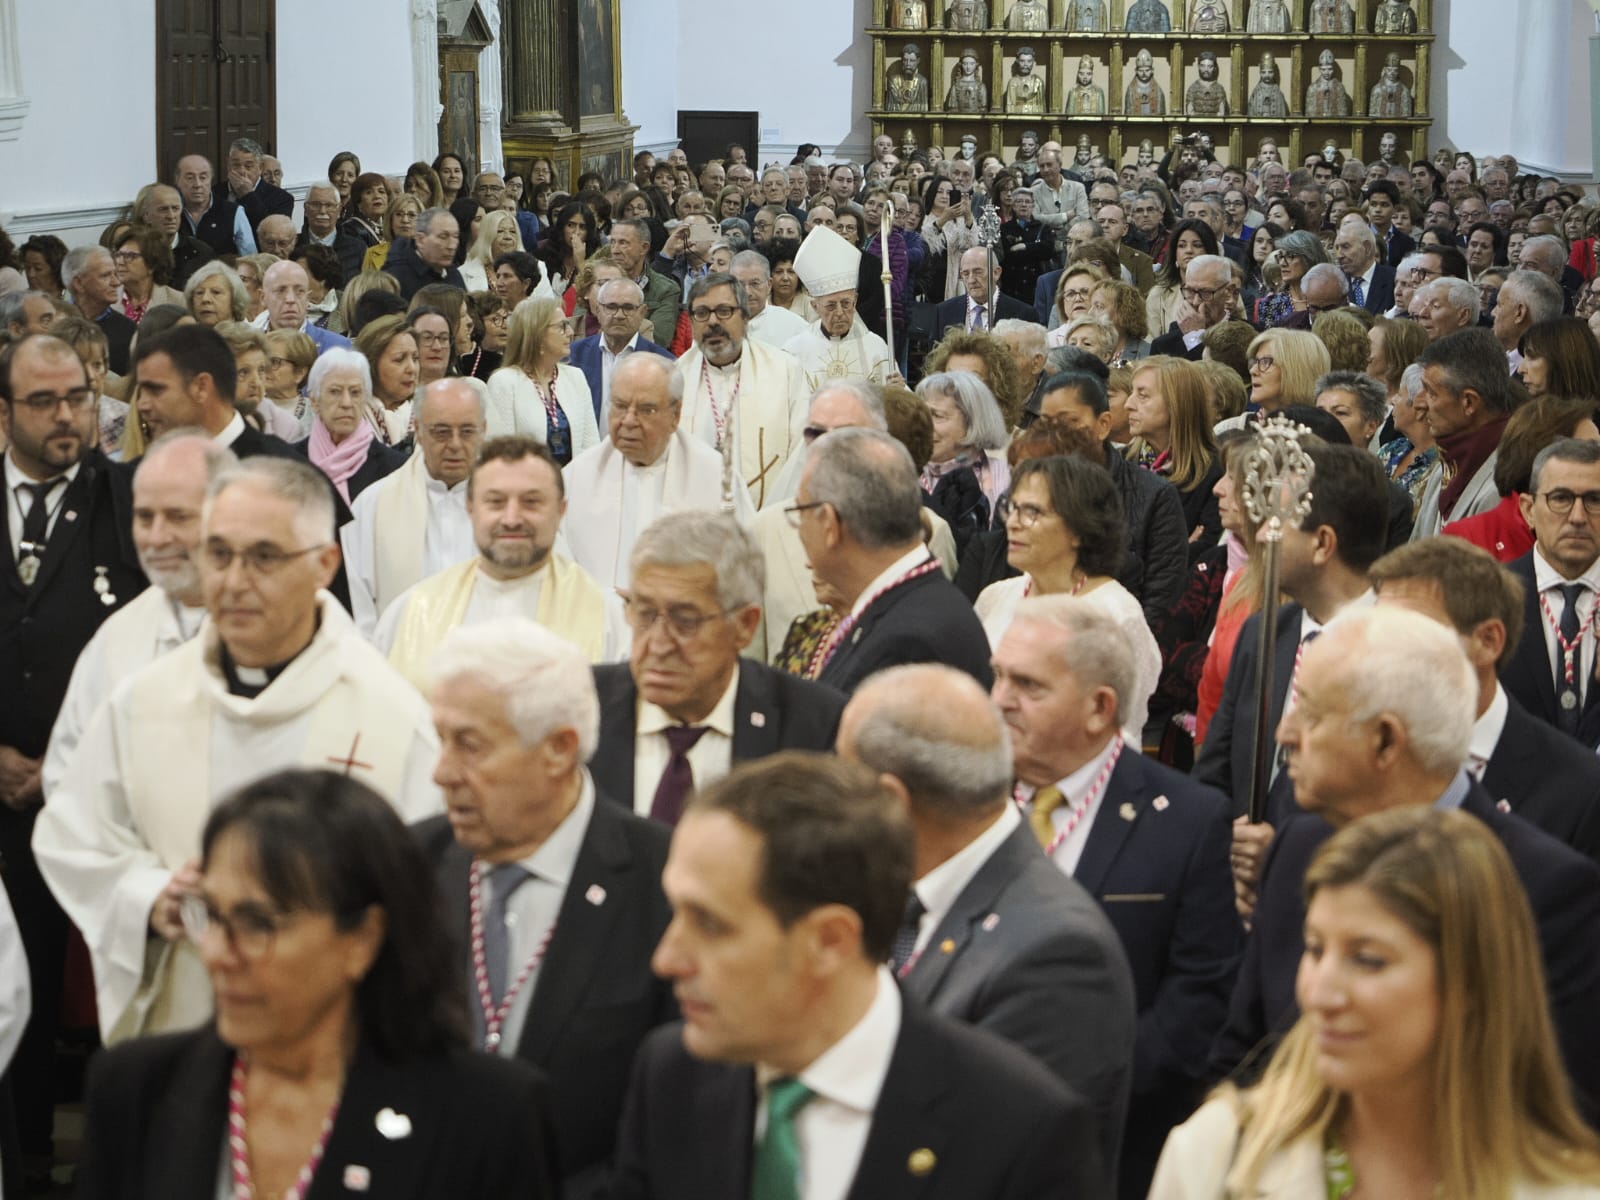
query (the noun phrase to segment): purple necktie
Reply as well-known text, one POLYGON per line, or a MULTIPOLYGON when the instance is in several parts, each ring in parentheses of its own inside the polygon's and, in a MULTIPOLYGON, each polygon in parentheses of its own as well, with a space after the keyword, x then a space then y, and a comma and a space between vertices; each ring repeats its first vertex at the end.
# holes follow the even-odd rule
POLYGON ((693 770, 687 756, 689 751, 709 729, 705 726, 692 726, 678 725, 662 730, 670 749, 669 762, 661 777, 652 802, 650 816, 654 819, 669 825, 675 825, 694 786, 693 770))

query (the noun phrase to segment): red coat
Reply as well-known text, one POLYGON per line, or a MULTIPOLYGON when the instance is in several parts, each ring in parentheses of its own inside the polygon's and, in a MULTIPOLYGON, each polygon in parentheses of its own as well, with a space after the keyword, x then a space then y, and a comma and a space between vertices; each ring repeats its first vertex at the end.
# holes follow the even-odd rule
POLYGON ((1502 563, 1508 563, 1522 557, 1531 551, 1535 543, 1535 535, 1520 511, 1521 493, 1512 493, 1493 508, 1482 513, 1446 524, 1441 531, 1445 535, 1461 538, 1487 551, 1502 563))

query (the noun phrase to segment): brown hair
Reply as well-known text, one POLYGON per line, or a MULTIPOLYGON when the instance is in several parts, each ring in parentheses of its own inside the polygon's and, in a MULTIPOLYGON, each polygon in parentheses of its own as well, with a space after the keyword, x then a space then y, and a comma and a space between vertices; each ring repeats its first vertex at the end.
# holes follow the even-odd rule
POLYGON ((483 443, 468 481, 467 495, 471 498, 476 474, 481 467, 492 462, 519 463, 529 458, 537 459, 547 464, 555 477, 558 495, 565 497, 564 478, 561 467, 545 443, 529 435, 508 434, 489 438, 483 443))
MULTIPOLYGON (((1133 380, 1146 371, 1156 372, 1159 389, 1168 412, 1172 469, 1169 478, 1175 487, 1185 490, 1200 483, 1218 459, 1204 379, 1189 361, 1168 356, 1154 356, 1133 365, 1133 380)), ((1126 453, 1129 460, 1136 461, 1146 445, 1143 438, 1135 437, 1130 443, 1126 453)))
POLYGON ((1500 442, 1494 473, 1495 486, 1502 496, 1529 492, 1533 463, 1539 453, 1557 439, 1571 437, 1582 420, 1594 420, 1596 410, 1595 399, 1570 398, 1554 395, 1547 395, 1518 407, 1508 420, 1500 442))
POLYGON ((987 382, 1009 429, 1019 425, 1026 398, 1020 373, 1007 346, 987 332, 952 328, 927 356, 924 365, 924 375, 946 372, 949 358, 954 355, 969 355, 983 360, 987 373, 987 382))
POLYGON ((1379 594, 1386 583, 1421 579, 1438 583, 1449 620, 1459 634, 1466 637, 1485 621, 1498 619, 1505 628, 1505 644, 1497 668, 1507 662, 1520 641, 1525 622, 1523 586, 1518 578, 1484 549, 1456 537, 1434 537, 1404 544, 1384 555, 1369 568, 1368 577, 1379 594))

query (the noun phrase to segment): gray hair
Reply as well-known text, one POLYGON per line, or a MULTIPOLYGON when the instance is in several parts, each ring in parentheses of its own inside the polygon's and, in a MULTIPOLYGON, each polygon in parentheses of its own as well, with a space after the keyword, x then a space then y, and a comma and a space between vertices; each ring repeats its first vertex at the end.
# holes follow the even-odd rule
POLYGON ((236 465, 221 472, 209 483, 203 521, 208 527, 212 509, 217 499, 229 488, 236 485, 254 484, 291 503, 296 509, 295 528, 297 536, 310 545, 332 544, 336 542, 334 491, 326 476, 306 460, 263 455, 243 459, 236 465))
POLYGON ((1401 375, 1398 393, 1406 404, 1412 404, 1423 389, 1424 383, 1424 367, 1420 364, 1414 362, 1405 368, 1401 375))
POLYGON ((1530 474, 1530 493, 1538 494, 1541 474, 1546 464, 1553 460, 1584 465, 1593 465, 1600 462, 1600 443, 1571 437, 1563 437, 1555 440, 1545 447, 1536 455, 1530 474))
POLYGON ((1033 621, 1065 634, 1066 638, 1057 649, 1058 664, 1074 676, 1078 686, 1086 690, 1105 686, 1114 693, 1119 724, 1136 693, 1137 671, 1129 643, 1113 618, 1094 601, 1067 594, 1024 598, 1017 607, 1014 622, 1033 621))
POLYGON ((1196 270, 1218 272, 1226 276, 1228 281, 1232 282, 1232 263, 1223 255, 1201 254, 1190 260, 1185 269, 1184 280, 1188 282, 1189 272, 1196 270))
POLYGON ((813 393, 808 401, 807 412, 820 396, 830 393, 844 393, 850 395, 864 410, 868 418, 867 427, 883 431, 888 429, 886 410, 881 390, 867 380, 860 378, 842 378, 826 382, 813 393))
POLYGON ((0 295, 0 330, 7 329, 13 323, 26 323, 25 303, 28 298, 51 299, 45 292, 30 289, 0 295))
POLYGON ((758 270, 761 278, 769 281, 771 273, 770 264, 766 256, 757 251, 745 249, 740 251, 733 256, 730 267, 735 268, 746 267, 758 270))
POLYGON ((536 746, 559 729, 572 728, 578 736, 578 759, 587 764, 598 743, 600 715, 599 703, 588 659, 576 646, 531 619, 519 616, 498 618, 457 626, 449 631, 430 660, 431 672, 435 685, 451 679, 470 678, 502 697, 508 720, 525 746, 536 746))
POLYGON ((257 158, 264 157, 264 151, 261 145, 253 139, 246 137, 240 137, 230 143, 228 149, 229 154, 236 152, 248 154, 257 158))
POLYGON ((1500 302, 1506 302, 1508 290, 1519 301, 1528 307, 1530 323, 1536 323, 1561 317, 1565 303, 1565 297, 1560 285, 1549 276, 1538 271, 1526 270, 1514 270, 1506 278, 1500 289, 1500 302))
POLYGON ((613 368, 613 392, 618 372, 646 370, 658 373, 664 381, 672 403, 681 406, 685 391, 683 375, 677 368, 675 361, 653 353, 631 352, 623 357, 613 368))
POLYGON ((1407 276, 1415 269, 1422 266, 1423 251, 1406 255, 1395 269, 1397 278, 1403 278, 1407 276))
POLYGON ((172 429, 150 443, 136 465, 134 476, 135 483, 147 466, 178 446, 195 444, 201 450, 207 488, 225 471, 238 465, 239 459, 232 450, 219 444, 205 429, 195 426, 172 429))
POLYGON ((88 245, 74 248, 68 252, 63 261, 60 274, 64 286, 70 291, 76 278, 86 270, 93 259, 103 254, 110 258, 110 251, 98 245, 88 245))
POLYGON ((1560 239, 1552 235, 1546 234, 1526 239, 1521 249, 1520 257, 1526 257, 1531 250, 1535 258, 1542 262, 1548 274, 1552 276, 1559 275, 1568 262, 1568 253, 1560 239))
POLYGON ((314 362, 309 373, 306 386, 307 395, 314 398, 320 396, 321 387, 329 374, 336 370, 349 370, 358 373, 361 378, 364 391, 370 395, 372 390, 371 369, 369 361, 366 356, 352 349, 335 347, 323 352, 314 362))
POLYGON ((1357 398, 1363 420, 1381 422, 1384 418, 1387 405, 1387 394, 1384 385, 1373 377, 1354 371, 1341 370, 1328 372, 1318 379, 1315 385, 1315 394, 1319 397, 1323 392, 1332 390, 1348 392, 1357 398))
POLYGON ((1317 235, 1305 230, 1291 230, 1275 240, 1275 251, 1281 256, 1286 253, 1300 258, 1311 265, 1325 263, 1329 261, 1326 249, 1317 235))
POLYGON ((698 279, 690 287, 685 305, 686 310, 692 307, 693 302, 719 287, 730 287, 734 292, 737 306, 744 317, 748 319, 750 315, 748 293, 743 283, 731 274, 723 272, 709 272, 698 279))
MULTIPOLYGON (((1098 221, 1092 218, 1078 218, 1069 224, 1067 231, 1069 238, 1073 230, 1086 226, 1090 229, 1090 237, 1095 238, 1104 238, 1104 230, 1098 221)), ((1029 190, 1020 188, 1017 190, 1029 190)))
POLYGON ((1418 289, 1418 294, 1426 292, 1439 294, 1454 309, 1467 312, 1469 316, 1468 327, 1474 325, 1478 319, 1481 309, 1481 300, 1476 287, 1465 280, 1455 277, 1444 276, 1430 281, 1418 289))
POLYGON ((1047 352, 1046 329, 1036 322, 1014 318, 1005 318, 993 324, 992 333, 996 337, 1016 339, 1018 349, 1025 355, 1042 354, 1047 352))
POLYGON ((1349 292, 1349 282, 1342 269, 1335 264, 1326 262, 1314 265, 1308 269, 1301 281, 1302 294, 1310 286, 1326 281, 1332 284, 1341 296, 1347 296, 1349 292))
POLYGON ((940 663, 895 666, 877 673, 857 691, 850 707, 865 711, 854 728, 854 752, 873 771, 893 775, 905 785, 914 802, 941 816, 961 818, 979 815, 1007 802, 1014 771, 1009 733, 997 708, 970 675, 940 663), (951 697, 951 690, 969 695, 951 697))
POLYGON ((829 432, 816 440, 808 452, 811 502, 832 504, 841 522, 862 546, 874 551, 922 540, 922 493, 917 471, 905 446, 884 431, 859 428, 845 428, 829 432))
POLYGON ((192 306, 193 295, 199 284, 214 276, 221 276, 229 287, 235 319, 241 319, 248 313, 250 305, 248 290, 235 270, 219 260, 212 260, 199 267, 190 276, 184 287, 185 302, 192 306))
POLYGON ((424 235, 428 233, 436 221, 444 217, 454 218, 449 208, 441 207, 434 207, 423 210, 416 218, 415 229, 418 235, 424 235))
POLYGON ((320 191, 333 193, 336 198, 338 197, 338 189, 332 182, 325 180, 320 180, 309 185, 306 198, 310 198, 311 193, 320 191))
POLYGON ((950 399, 961 412, 966 426, 964 446, 981 450, 1002 450, 1007 445, 1008 437, 1004 418, 990 389, 975 373, 964 371, 946 371, 925 376, 918 384, 915 393, 925 401, 931 393, 950 399))
POLYGON ((1098 314, 1092 314, 1076 318, 1069 323, 1064 332, 1064 338, 1069 342, 1075 331, 1082 329, 1090 329, 1098 335, 1102 349, 1101 357, 1105 360, 1109 361, 1118 339, 1118 332, 1108 319, 1098 314))
POLYGON ((1348 218, 1341 222, 1337 233, 1347 233, 1357 241, 1363 244, 1369 249, 1376 249, 1376 237, 1370 225, 1358 214, 1353 213, 1354 220, 1348 218))
POLYGON ((684 510, 659 518, 638 535, 630 555, 630 572, 635 579, 645 567, 681 567, 710 566, 715 572, 718 603, 728 615, 761 602, 765 594, 766 566, 763 552, 750 533, 730 515, 704 510, 684 510))

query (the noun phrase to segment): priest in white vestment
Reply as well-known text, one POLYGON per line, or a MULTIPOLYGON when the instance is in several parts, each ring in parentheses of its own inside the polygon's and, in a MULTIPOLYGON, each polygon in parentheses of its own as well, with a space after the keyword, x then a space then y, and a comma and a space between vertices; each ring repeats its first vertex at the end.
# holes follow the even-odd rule
POLYGON ((403 593, 383 615, 375 639, 392 664, 425 695, 431 684, 431 657, 452 628, 504 616, 528 617, 575 644, 593 664, 625 658, 632 643, 620 598, 579 565, 556 551, 557 536, 568 506, 562 473, 544 444, 525 434, 495 438, 486 443, 469 481, 469 509, 477 552, 472 559, 442 571, 403 593))
POLYGON ((800 362, 808 391, 813 393, 828 382, 851 378, 864 379, 881 386, 898 374, 884 339, 868 330, 856 313, 860 251, 826 226, 818 226, 808 234, 793 262, 820 319, 811 323, 807 331, 786 343, 784 348, 800 362))
POLYGON ((239 461, 231 451, 215 442, 203 429, 178 430, 155 440, 140 459, 133 481, 133 539, 142 568, 152 585, 105 621, 79 655, 54 726, 42 769, 43 789, 47 802, 64 774, 93 715, 118 684, 145 665, 190 640, 199 632, 206 613, 199 568, 203 507, 209 482, 239 461))
POLYGON ((382 614, 399 595, 419 581, 477 555, 466 499, 468 477, 484 440, 486 425, 484 384, 474 379, 446 378, 426 387, 419 408, 416 451, 404 467, 363 490, 352 504, 352 519, 340 530, 355 621, 362 632, 371 637, 382 614))
POLYGON ((803 448, 802 432, 809 393, 796 360, 785 351, 750 339, 746 326, 748 303, 742 284, 728 274, 715 273, 700 278, 690 290, 689 310, 696 344, 677 363, 686 388, 680 428, 720 452, 726 439, 732 438, 735 468, 758 509, 764 501, 765 490, 803 448))
POLYGON ((809 326, 807 320, 791 310, 770 303, 771 289, 771 268, 766 256, 756 250, 743 250, 733 257, 730 273, 745 286, 750 315, 747 324, 749 338, 769 346, 781 348, 794 338, 806 332, 809 326))
POLYGON ((209 619, 200 636, 135 672, 97 710, 35 828, 33 850, 52 894, 83 933, 91 953, 102 1034, 107 1041, 196 1026, 212 1013, 211 988, 200 958, 183 934, 180 903, 197 885, 201 834, 213 806, 235 789, 276 770, 297 766, 340 770, 376 789, 409 822, 443 811, 442 798, 431 777, 438 745, 428 707, 367 642, 327 590, 339 565, 331 494, 321 473, 300 460, 256 456, 225 472, 211 486, 204 520, 201 575, 209 619))
POLYGON ((615 369, 608 439, 575 459, 564 471, 569 505, 564 531, 574 559, 605 585, 624 589, 630 581, 629 559, 637 536, 658 518, 669 513, 694 509, 718 511, 724 508, 724 483, 732 496, 733 515, 747 525, 755 516, 748 489, 736 476, 725 477, 723 457, 704 442, 685 433, 679 425, 687 384, 673 362, 653 355, 630 355, 615 369))

